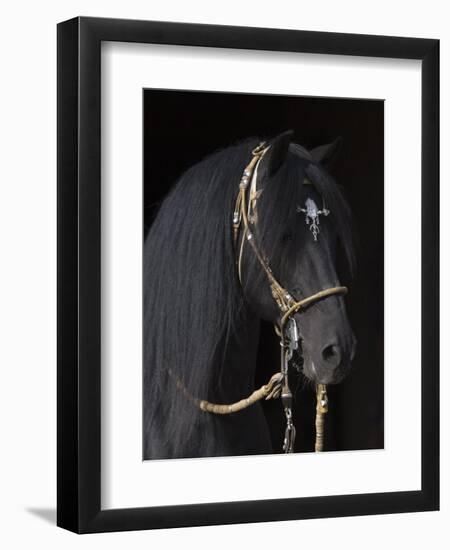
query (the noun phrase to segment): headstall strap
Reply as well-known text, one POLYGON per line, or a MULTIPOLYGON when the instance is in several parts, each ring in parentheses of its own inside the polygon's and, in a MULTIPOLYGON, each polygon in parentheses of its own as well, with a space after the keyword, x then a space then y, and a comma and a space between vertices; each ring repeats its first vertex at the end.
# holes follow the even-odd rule
MULTIPOLYGON (((241 241, 236 259, 239 278, 242 284, 241 264, 245 241, 249 244, 268 279, 272 296, 280 310, 280 318, 279 325, 275 325, 275 329, 280 339, 281 352, 280 371, 274 374, 267 384, 256 390, 248 397, 232 404, 218 404, 195 398, 187 390, 184 385, 169 368, 168 372, 179 388, 203 411, 215 414, 228 414, 240 411, 263 399, 281 398, 286 420, 286 425, 283 449, 285 453, 293 453, 296 431, 293 421, 292 408, 293 398, 288 379, 289 363, 299 344, 298 328, 293 315, 319 300, 332 295, 348 293, 346 287, 333 287, 318 292, 301 300, 296 300, 276 279, 263 253, 257 245, 254 233, 249 226, 257 224, 256 202, 262 191, 257 191, 257 170, 259 162, 270 147, 262 141, 252 152, 252 157, 241 178, 232 221, 234 243, 237 252, 240 231, 243 224, 241 241), (250 196, 247 206, 247 192, 250 184, 250 196)), ((323 451, 324 435, 324 416, 328 410, 328 399, 325 384, 316 384, 316 431, 315 452, 323 451)), ((307 201, 306 208, 297 210, 305 213, 315 241, 319 232, 319 215, 328 215, 329 211, 324 207, 321 211, 307 201)))

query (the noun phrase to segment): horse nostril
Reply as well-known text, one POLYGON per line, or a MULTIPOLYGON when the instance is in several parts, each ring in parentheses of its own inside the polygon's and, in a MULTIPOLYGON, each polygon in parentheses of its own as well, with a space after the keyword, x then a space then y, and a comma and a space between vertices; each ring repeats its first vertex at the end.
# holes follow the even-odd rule
POLYGON ((332 344, 324 348, 322 352, 322 356, 323 360, 331 366, 339 366, 341 359, 341 352, 339 346, 332 344))

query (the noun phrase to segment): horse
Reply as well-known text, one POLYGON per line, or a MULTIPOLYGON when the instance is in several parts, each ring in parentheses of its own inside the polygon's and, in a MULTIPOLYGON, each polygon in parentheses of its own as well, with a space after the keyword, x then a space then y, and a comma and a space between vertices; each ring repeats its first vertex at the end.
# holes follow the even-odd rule
POLYGON ((236 403, 253 391, 261 320, 271 322, 279 331, 281 314, 270 278, 283 283, 282 290, 292 302, 306 307, 291 307, 289 321, 297 332, 298 350, 285 356, 286 369, 296 361, 300 376, 314 385, 338 384, 350 373, 356 341, 348 319, 337 266, 338 262, 351 279, 355 266, 350 209, 341 189, 330 174, 329 167, 340 149, 340 140, 309 150, 293 141, 293 131, 287 131, 260 145, 259 138, 248 138, 215 152, 187 170, 179 179, 161 204, 144 243, 143 410, 143 459, 187 458, 275 453, 261 402, 229 414, 211 414, 197 403, 236 403), (234 225, 243 210, 237 209, 237 197, 247 198, 244 215, 246 226, 234 225), (257 175, 247 168, 252 167, 257 166, 257 175))

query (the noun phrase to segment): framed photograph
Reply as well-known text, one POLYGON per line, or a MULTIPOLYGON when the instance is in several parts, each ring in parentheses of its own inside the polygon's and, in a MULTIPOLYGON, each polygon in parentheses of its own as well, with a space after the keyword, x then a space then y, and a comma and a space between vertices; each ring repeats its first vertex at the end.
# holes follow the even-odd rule
POLYGON ((80 533, 436 510, 439 506, 439 255, 439 40, 81 17, 58 24, 58 526, 80 533))

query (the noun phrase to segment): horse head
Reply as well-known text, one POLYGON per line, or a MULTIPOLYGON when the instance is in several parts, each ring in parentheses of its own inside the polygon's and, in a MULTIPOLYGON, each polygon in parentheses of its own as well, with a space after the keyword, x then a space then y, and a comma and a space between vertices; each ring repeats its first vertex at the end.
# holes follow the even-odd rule
MULTIPOLYGON (((263 263, 258 258, 251 246, 242 246, 238 250, 240 275, 245 298, 250 307, 263 318, 279 327, 284 313, 269 283, 271 274, 282 283, 282 288, 287 290, 288 298, 298 302, 327 289, 342 289, 338 264, 344 255, 351 272, 353 261, 349 207, 328 170, 340 146, 340 140, 309 150, 291 142, 292 132, 285 132, 268 143, 254 174, 248 194, 248 231, 258 244, 263 263), (266 265, 270 273, 264 273, 266 265)), ((302 373, 315 384, 335 384, 343 380, 349 371, 356 347, 356 341, 348 319, 343 294, 338 292, 325 296, 293 311, 292 317, 303 362, 302 373)))

